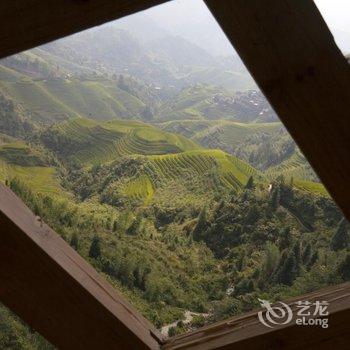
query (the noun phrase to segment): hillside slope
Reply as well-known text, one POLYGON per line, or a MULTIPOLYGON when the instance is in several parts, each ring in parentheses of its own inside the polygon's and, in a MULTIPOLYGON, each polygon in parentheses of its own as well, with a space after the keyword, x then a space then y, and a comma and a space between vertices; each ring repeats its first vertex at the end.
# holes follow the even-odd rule
POLYGON ((67 197, 68 193, 64 190, 60 184, 60 179, 58 175, 57 169, 49 165, 47 161, 41 152, 29 146, 22 141, 17 140, 4 135, 0 134, 0 181, 7 182, 15 178, 19 179, 24 182, 34 191, 41 194, 62 197, 67 197))
POLYGON ((198 144, 189 140, 182 136, 166 132, 144 123, 136 121, 114 121, 98 122, 88 119, 80 118, 76 118, 65 122, 55 124, 42 132, 40 138, 46 147, 57 154, 64 161, 73 162, 82 166, 86 165, 99 164, 114 160, 123 156, 136 155, 155 155, 175 153, 202 148, 198 144))
MULTIPOLYGON (((64 163, 69 167, 84 168, 89 175, 96 178, 96 183, 103 181, 98 193, 108 192, 108 199, 126 198, 144 201, 150 200, 157 190, 157 199, 171 186, 176 186, 184 196, 191 195, 195 197, 203 197, 220 189, 228 189, 236 192, 243 188, 251 175, 259 175, 255 169, 237 158, 219 150, 205 150, 197 143, 181 135, 168 132, 138 121, 115 121, 97 122, 89 119, 78 118, 53 125, 40 134, 39 140, 64 163), (94 165, 101 168, 90 167, 94 165)), ((86 183, 80 191, 85 192, 86 183)))
POLYGON ((236 148, 244 142, 248 136, 263 134, 266 135, 271 135, 283 127, 280 122, 268 123, 244 123, 227 120, 201 120, 197 121, 189 120, 182 120, 180 121, 171 121, 158 124, 160 128, 167 131, 179 133, 199 143, 203 146, 209 148, 221 149, 229 153, 234 154, 236 148))
POLYGON ((161 106, 157 117, 159 121, 192 120, 212 120, 227 119, 244 122, 273 122, 278 121, 277 116, 261 92, 255 90, 241 91, 233 93, 212 82, 215 85, 201 84, 196 84, 188 86, 172 96, 161 106))
POLYGON ((290 136, 284 128, 281 122, 259 123, 243 123, 226 120, 175 120, 170 122, 159 123, 158 126, 164 130, 178 133, 183 135, 207 148, 214 149, 220 149, 238 157, 256 168, 266 175, 266 176, 271 181, 283 175, 287 182, 293 180, 296 187, 315 193, 324 195, 328 195, 324 187, 319 181, 317 176, 290 136))
POLYGON ((83 116, 98 120, 121 118, 137 118, 146 107, 146 103, 142 101, 136 96, 118 87, 117 81, 104 78, 93 77, 85 79, 65 78, 35 79, 19 73, 12 69, 0 66, 0 73, 2 78, 0 81, 0 93, 6 95, 25 109, 32 117, 36 121, 44 123, 51 123, 56 121, 79 116, 83 116))

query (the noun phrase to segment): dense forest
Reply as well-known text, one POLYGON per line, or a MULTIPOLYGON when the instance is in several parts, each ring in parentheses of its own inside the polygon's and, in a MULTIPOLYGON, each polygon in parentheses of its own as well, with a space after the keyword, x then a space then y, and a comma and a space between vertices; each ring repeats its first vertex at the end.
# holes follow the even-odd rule
MULTIPOLYGON (((237 57, 219 58, 183 38, 169 35, 145 39, 140 33, 131 33, 124 21, 123 26, 100 27, 5 59, 0 62, 0 179, 82 256, 88 261, 147 318, 168 337, 254 309, 259 306, 258 298, 274 301, 298 295, 350 279, 350 227, 303 155, 285 129, 237 57)), ((0 349, 49 349, 54 348, 2 305, 0 311, 0 349)), ((149 23, 149 36, 160 31, 149 23)))

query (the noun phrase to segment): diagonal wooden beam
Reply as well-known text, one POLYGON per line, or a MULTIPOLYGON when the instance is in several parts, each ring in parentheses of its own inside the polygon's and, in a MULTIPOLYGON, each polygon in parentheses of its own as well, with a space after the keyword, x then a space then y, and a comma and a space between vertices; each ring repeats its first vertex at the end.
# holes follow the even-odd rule
POLYGON ((0 183, 0 300, 33 328, 38 331, 60 349, 127 349, 158 350, 161 337, 151 324, 146 320, 120 295, 76 252, 62 239, 45 224, 38 220, 17 196, 0 183))
POLYGON ((262 316, 267 324, 274 327, 269 328, 261 323, 258 317, 258 311, 254 311, 241 316, 234 317, 200 329, 188 334, 179 335, 166 341, 162 350, 229 350, 233 349, 242 350, 272 350, 276 349, 291 350, 307 349, 312 350, 347 349, 350 341, 349 325, 350 319, 350 282, 342 285, 330 287, 323 290, 307 294, 286 302, 290 307, 292 314, 290 322, 284 325, 280 324, 287 319, 275 319, 277 325, 268 322, 266 316, 262 316), (324 328, 320 325, 298 325, 296 319, 302 319, 298 314, 297 301, 307 301, 313 303, 324 301, 330 303, 327 308, 328 316, 312 316, 316 309, 313 304, 310 308, 310 316, 305 317, 305 324, 311 318, 327 319, 328 328, 324 328))
POLYGON ((350 221, 350 66, 336 45, 330 32, 321 15, 312 0, 204 0, 234 46, 265 95, 315 170, 326 187, 346 216, 350 221))
POLYGON ((2 0, 0 3, 0 58, 19 52, 74 33, 148 8, 165 2, 167 0, 44 0, 2 0))

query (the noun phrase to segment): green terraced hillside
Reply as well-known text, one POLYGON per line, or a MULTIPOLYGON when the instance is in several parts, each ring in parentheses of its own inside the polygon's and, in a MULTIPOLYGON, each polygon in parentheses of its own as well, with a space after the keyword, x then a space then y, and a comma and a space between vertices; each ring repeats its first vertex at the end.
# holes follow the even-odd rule
POLYGON ((199 149, 202 147, 190 140, 182 136, 166 132, 154 127, 141 122, 131 121, 117 121, 97 122, 92 120, 80 118, 76 118, 68 121, 56 124, 50 127, 41 135, 41 139, 45 146, 55 152, 61 159, 83 165, 88 165, 99 164, 117 159, 124 156, 135 155, 156 155, 178 153, 189 150, 199 149))
POLYGON ((238 91, 234 93, 223 88, 216 83, 214 85, 210 85, 198 84, 184 88, 179 92, 172 95, 161 107, 157 114, 157 119, 161 121, 190 120, 216 120, 225 119, 244 122, 252 122, 256 123, 267 122, 275 122, 279 120, 274 112, 261 92, 256 90, 238 91))
POLYGON ((255 169, 239 159, 220 150, 212 150, 204 149, 196 143, 181 135, 168 132, 138 121, 115 121, 97 122, 89 119, 78 118, 53 125, 41 134, 40 138, 44 145, 53 152, 65 163, 90 169, 92 165, 102 165, 108 166, 101 175, 108 178, 111 183, 109 187, 110 197, 118 196, 146 200, 150 200, 156 191, 163 191, 168 184, 173 183, 182 187, 184 192, 195 195, 215 192, 219 188, 226 189, 236 192, 243 188, 251 175, 259 175, 255 169), (130 159, 135 160, 128 164, 130 159), (116 176, 112 174, 121 174, 116 176))
POLYGON ((237 158, 219 150, 203 150, 199 151, 189 151, 179 154, 159 156, 154 156, 150 157, 150 162, 147 166, 147 171, 151 176, 154 175, 158 176, 162 179, 180 179, 188 175, 193 176, 202 176, 216 169, 221 182, 225 187, 236 188, 244 186, 249 176, 257 174, 256 170, 247 164, 237 158))
POLYGON ((307 161, 300 151, 296 150, 290 157, 278 165, 274 167, 269 168, 265 173, 269 179, 276 179, 277 177, 282 175, 287 181, 292 181, 295 186, 301 189, 317 194, 329 196, 329 195, 322 183, 318 182, 316 175, 307 161))
POLYGON ((219 150, 200 150, 196 151, 189 151, 178 154, 158 156, 153 156, 149 157, 149 161, 145 164, 145 170, 152 184, 156 187, 163 182, 171 180, 180 181, 186 181, 186 179, 192 179, 196 178, 205 180, 206 186, 204 186, 205 191, 209 191, 219 186, 235 191, 235 192, 243 188, 247 182, 249 176, 258 175, 257 171, 246 163, 233 156, 231 156, 224 152, 219 150))
MULTIPOLYGON (((196 203, 200 206, 219 191, 237 193, 245 187, 250 176, 254 176, 258 180, 262 180, 261 175, 253 168, 237 158, 219 150, 195 150, 172 154, 140 156, 131 160, 127 157, 116 162, 108 164, 97 170, 89 170, 86 181, 97 182, 101 184, 98 191, 107 203, 118 206, 136 200, 132 205, 143 204, 148 204, 152 201, 165 201, 167 205, 175 205, 184 206, 186 202, 196 203)), ((84 179, 78 186, 85 182, 84 179)))
POLYGON ((330 197, 329 193, 328 192, 322 183, 311 181, 309 181, 298 178, 294 179, 293 177, 293 185, 297 188, 313 194, 329 197, 330 197))
POLYGON ((145 102, 140 99, 136 96, 118 87, 117 81, 100 77, 93 77, 81 79, 70 77, 69 75, 62 77, 34 78, 7 67, 0 65, 0 92, 10 98, 16 103, 23 107, 31 116, 35 120, 45 123, 49 123, 74 117, 86 117, 98 120, 104 120, 120 118, 136 119, 146 107, 145 102))
POLYGON ((254 135, 264 134, 269 135, 277 131, 282 128, 282 124, 279 122, 267 123, 243 123, 226 120, 217 120, 213 121, 203 120, 198 121, 188 120, 182 120, 180 121, 171 121, 159 124, 162 129, 167 131, 179 133, 195 141, 208 148, 221 149, 230 153, 234 153, 236 147, 243 143, 246 137, 254 135))
POLYGON ((32 190, 43 194, 64 197, 68 196, 67 192, 62 189, 57 173, 55 169, 46 165, 39 152, 35 151, 24 143, 16 140, 1 136, 0 139, 0 181, 5 182, 15 178, 25 182, 32 190))
POLYGON ((284 129, 280 122, 264 123, 242 123, 225 120, 212 121, 204 120, 183 120, 179 121, 171 121, 158 124, 164 130, 179 133, 199 143, 204 147, 223 150, 231 154, 237 154, 245 160, 254 164, 254 161, 263 163, 264 158, 275 159, 277 165, 267 165, 267 169, 263 168, 261 169, 271 181, 282 174, 288 182, 292 178, 296 187, 319 194, 326 195, 327 193, 323 185, 319 183, 317 177, 305 158, 295 146, 293 141, 284 129))
POLYGON ((294 178, 305 179, 315 179, 315 175, 310 166, 307 162, 305 158, 298 149, 290 157, 278 165, 270 168, 265 172, 270 178, 274 178, 278 176, 283 174, 284 177, 288 179, 294 178))
POLYGON ((10 96, 18 103, 26 107, 33 115, 37 120, 45 122, 67 119, 71 117, 84 116, 94 119, 111 119, 136 116, 145 108, 144 103, 135 97, 120 89, 108 83, 103 83, 96 81, 85 81, 54 79, 56 80, 44 81, 23 80, 15 82, 0 82, 0 89, 10 96))
MULTIPOLYGON (((252 174, 258 176, 258 172, 246 163, 220 150, 212 150, 204 149, 197 143, 181 135, 164 131, 151 125, 136 121, 127 121, 123 120, 98 122, 84 118, 74 118, 51 126, 41 133, 38 138, 46 148, 58 156, 68 167, 72 165, 90 169, 94 165, 114 164, 118 161, 122 164, 125 159, 139 159, 135 172, 123 171, 113 184, 112 192, 133 199, 151 200, 155 194, 164 191, 169 184, 180 186, 187 195, 204 196, 208 193, 213 193, 220 188, 236 192, 243 188, 252 174)), ((54 168, 47 166, 40 153, 23 142, 10 137, 4 137, 0 147, 1 173, 2 180, 18 177, 40 192, 58 194, 62 191, 54 168)), ((104 176, 119 172, 111 169, 105 172, 104 176)))
POLYGON ((158 114, 158 118, 163 121, 178 120, 197 120, 210 119, 233 118, 232 109, 220 105, 214 102, 215 95, 224 95, 221 89, 211 86, 198 84, 182 90, 182 91, 167 102, 163 104, 158 114))

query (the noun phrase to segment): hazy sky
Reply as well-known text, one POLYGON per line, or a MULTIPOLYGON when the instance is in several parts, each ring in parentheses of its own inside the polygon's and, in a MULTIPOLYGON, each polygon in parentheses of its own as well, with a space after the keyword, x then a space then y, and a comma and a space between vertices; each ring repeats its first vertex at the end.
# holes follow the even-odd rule
MULTIPOLYGON (((220 34, 221 30, 212 17, 209 11, 202 0, 174 0, 162 5, 147 11, 149 15, 163 27, 167 27, 172 31, 184 36, 188 36, 191 41, 196 41, 200 45, 202 40, 205 45, 210 45, 211 42, 216 41, 217 47, 220 41, 221 47, 216 50, 224 53, 228 53, 232 50, 230 46, 226 41, 224 36, 220 34)), ((314 0, 319 9, 332 32, 340 48, 346 52, 350 52, 350 0, 314 0)), ((209 48, 214 52, 216 47, 209 48)))
MULTIPOLYGON (((201 47, 214 55, 236 55, 234 50, 219 26, 202 0, 173 0, 145 11, 139 15, 148 17, 154 23, 159 27, 158 33, 178 35, 201 47)), ((350 53, 350 0, 314 0, 319 9, 332 32, 337 43, 341 50, 345 53, 350 53)), ((146 37, 150 31, 142 30, 142 25, 146 26, 147 22, 142 22, 138 24, 132 21, 131 17, 127 30, 134 30, 139 29, 146 37)), ((125 19, 124 24, 128 22, 128 18, 125 19)))
MULTIPOLYGON (((190 23, 192 24, 192 28, 197 27, 197 32, 199 27, 206 23, 207 31, 207 38, 213 40, 222 42, 222 51, 227 53, 232 50, 228 43, 225 43, 225 37, 218 34, 214 37, 213 32, 221 32, 221 29, 216 24, 209 11, 202 0, 173 0, 167 4, 157 7, 150 11, 150 15, 156 20, 166 26, 167 25, 175 29, 183 35, 187 32, 191 31, 190 23), (210 30, 211 36, 208 35, 210 30)), ((346 53, 350 52, 350 0, 314 0, 319 9, 332 32, 336 41, 341 49, 346 53)), ((198 38, 194 36, 192 41, 198 38)))
POLYGON ((205 48, 214 54, 232 54, 234 50, 219 26, 202 0, 174 0, 151 9, 146 13, 150 17, 162 27, 167 29, 174 34, 182 36, 194 43, 205 48))
MULTIPOLYGON (((208 18, 210 14, 202 0, 173 0, 168 3, 155 8, 150 12, 157 20, 162 21, 170 20, 172 21, 176 18, 180 21, 185 21, 190 15, 193 22, 200 22, 204 19, 208 18), (165 16, 166 12, 169 16, 165 16), (168 10, 170 11, 163 11, 168 10)), ((327 22, 332 28, 350 33, 350 0, 314 0, 327 22)))
POLYGON ((320 11, 324 17, 326 21, 331 28, 331 29, 344 31, 350 34, 350 0, 314 0, 320 11))
POLYGON ((202 0, 174 0, 155 7, 148 11, 152 17, 156 20, 162 22, 170 21, 172 22, 176 21, 181 22, 187 21, 189 20, 194 23, 202 22, 203 19, 208 19, 212 15, 202 0))

